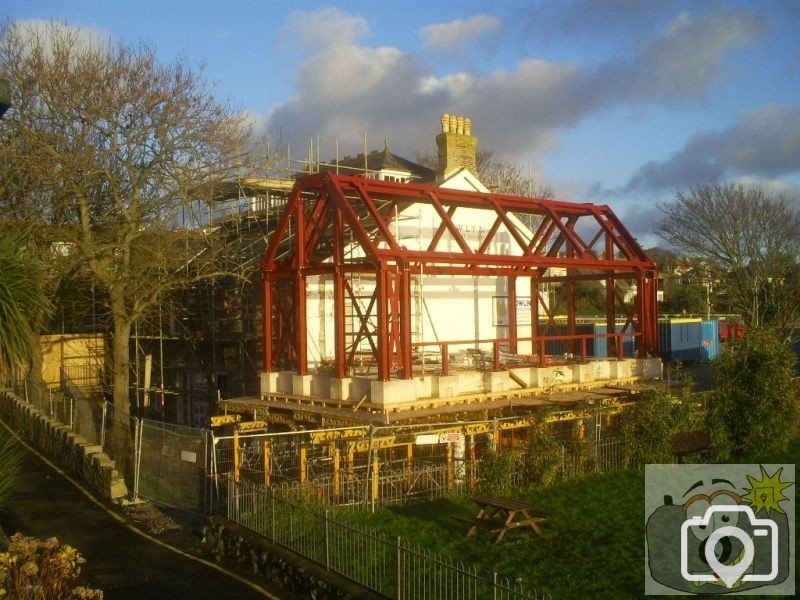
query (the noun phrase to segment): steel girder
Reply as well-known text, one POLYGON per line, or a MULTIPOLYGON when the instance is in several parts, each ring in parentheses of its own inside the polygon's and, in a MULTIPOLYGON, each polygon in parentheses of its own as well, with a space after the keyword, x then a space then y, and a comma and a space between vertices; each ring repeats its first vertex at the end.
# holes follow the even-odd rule
MULTIPOLYGON (((624 330, 638 338, 638 356, 657 356, 657 267, 608 206, 447 189, 429 185, 387 182, 355 176, 324 173, 298 178, 262 262, 265 348, 264 369, 269 372, 284 369, 307 374, 306 278, 320 274, 333 279, 334 353, 334 376, 345 377, 356 360, 367 359, 376 364, 380 380, 388 380, 394 374, 410 379, 412 371, 411 300, 412 277, 421 275, 463 275, 508 277, 509 307, 515 293, 517 277, 531 278, 531 312, 533 337, 553 323, 555 316, 539 290, 539 284, 558 282, 567 290, 567 332, 575 334, 576 321, 575 282, 592 280, 605 282, 608 332, 613 332, 618 318, 625 318, 624 330), (439 219, 425 248, 410 249, 401 244, 392 231, 393 221, 402 211, 415 204, 428 205, 439 219), (479 240, 469 243, 454 220, 459 210, 484 210, 487 227, 479 240), (636 299, 632 306, 624 304, 617 282, 626 281, 637 286, 636 299), (367 293, 356 291, 350 283, 357 276, 370 283, 367 293), (531 215, 531 231, 520 225, 519 215, 531 215), (506 245, 500 252, 497 240, 502 232, 506 245), (547 315, 545 324, 539 318, 540 309, 547 315)), ((515 311, 510 309, 506 347, 513 352, 518 341, 515 311)))

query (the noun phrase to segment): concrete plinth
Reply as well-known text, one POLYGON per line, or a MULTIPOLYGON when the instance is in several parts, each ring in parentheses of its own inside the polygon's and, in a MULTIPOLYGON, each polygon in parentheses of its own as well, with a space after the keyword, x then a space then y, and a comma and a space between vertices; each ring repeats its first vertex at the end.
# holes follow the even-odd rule
POLYGON ((449 375, 447 376, 440 376, 436 377, 433 388, 433 397, 444 398, 457 396, 460 392, 459 377, 454 375, 449 375))
POLYGON ((633 375, 645 378, 659 378, 662 374, 662 364, 660 358, 643 358, 639 359, 636 359, 636 363, 633 375))
POLYGON ((570 365, 572 373, 573 382, 580 383, 593 382, 595 379, 595 366, 591 363, 579 363, 577 364, 570 365))
POLYGON ((385 406, 398 403, 417 400, 416 389, 416 382, 413 380, 406 380, 371 381, 371 403, 385 406))
POLYGON ((330 389, 329 387, 330 398, 334 400, 351 400, 351 390, 352 378, 339 378, 331 377, 330 380, 330 389))
POLYGON ((414 377, 413 380, 415 383, 415 394, 417 398, 429 398, 434 397, 434 391, 433 389, 436 376, 432 375, 422 375, 424 376, 414 377))
POLYGON ((296 395, 309 396, 312 394, 312 385, 313 375, 293 375, 292 380, 292 394, 296 395))
POLYGON ((262 372, 260 375, 260 391, 262 396, 265 395, 278 392, 279 373, 275 372, 262 372))
POLYGON ((610 379, 626 379, 632 377, 635 361, 628 359, 622 359, 624 360, 611 361, 609 362, 610 370, 610 379))
POLYGON ((548 367, 534 367, 530 368, 530 377, 529 382, 531 387, 540 388, 549 388, 553 386, 567 384, 573 382, 573 372, 568 366, 550 366, 548 367))
POLYGON ((293 394, 293 378, 296 374, 292 372, 280 372, 278 377, 277 392, 285 394, 293 394))
POLYGON ((605 360, 594 360, 589 363, 594 366, 594 380, 597 381, 608 380, 611 376, 611 367, 610 363, 613 361, 605 360))
POLYGON ((512 387, 517 388, 518 386, 512 382, 508 375, 507 371, 502 371, 494 372, 490 371, 484 373, 484 387, 487 392, 501 392, 508 391, 512 387))

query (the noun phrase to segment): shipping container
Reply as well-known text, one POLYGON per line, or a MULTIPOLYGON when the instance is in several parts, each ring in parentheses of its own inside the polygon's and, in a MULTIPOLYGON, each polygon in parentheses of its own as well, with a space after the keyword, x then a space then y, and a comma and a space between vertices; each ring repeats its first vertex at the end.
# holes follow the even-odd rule
POLYGON ((660 352, 662 360, 667 362, 678 361, 688 361, 715 360, 719 355, 719 332, 717 320, 704 320, 697 318, 682 318, 680 319, 664 319, 659 322, 660 338, 660 352))

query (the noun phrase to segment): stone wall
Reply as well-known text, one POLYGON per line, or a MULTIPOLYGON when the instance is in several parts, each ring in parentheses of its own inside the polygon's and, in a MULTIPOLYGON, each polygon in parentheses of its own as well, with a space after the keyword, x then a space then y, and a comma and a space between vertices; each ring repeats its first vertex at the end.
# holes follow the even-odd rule
POLYGON ((218 562, 225 560, 232 560, 251 570, 252 574, 263 576, 300 597, 318 600, 375 600, 385 597, 368 590, 326 569, 322 566, 302 558, 269 542, 264 538, 247 529, 221 516, 211 516, 203 527, 203 548, 218 562))
POLYGON ((113 460, 104 452, 101 446, 91 443, 81 436, 76 434, 66 425, 54 419, 47 417, 45 413, 17 396, 9 390, 0 390, 0 418, 21 436, 54 460, 70 474, 83 481, 94 494, 106 500, 120 500, 128 495, 127 487, 113 460))

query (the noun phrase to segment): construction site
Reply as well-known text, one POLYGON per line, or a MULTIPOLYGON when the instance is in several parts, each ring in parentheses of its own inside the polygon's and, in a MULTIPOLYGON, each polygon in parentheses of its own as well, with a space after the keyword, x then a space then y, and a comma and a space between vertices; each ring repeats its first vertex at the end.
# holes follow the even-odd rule
MULTIPOLYGON (((210 202, 186 208, 185 227, 201 227, 238 249, 238 268, 250 278, 222 278, 195 286, 162 303, 157 312, 136 325, 132 338, 132 412, 137 416, 179 426, 213 430, 218 439, 215 470, 263 483, 305 483, 314 478, 351 482, 399 467, 406 478, 410 469, 441 468, 444 488, 462 480, 487 449, 515 448, 546 422, 565 439, 591 439, 598 443, 615 431, 615 418, 647 383, 660 377, 657 267, 608 206, 508 194, 488 189, 477 176, 477 143, 469 117, 443 115, 437 136, 438 169, 431 169, 395 155, 388 148, 363 154, 322 163, 312 141, 307 157, 268 164, 264 177, 218 183, 210 202), (589 282, 603 291, 605 313, 586 317, 580 289, 589 282)), ((106 374, 102 334, 51 336, 45 360, 46 379, 59 380, 75 393, 100 398, 106 374)))

